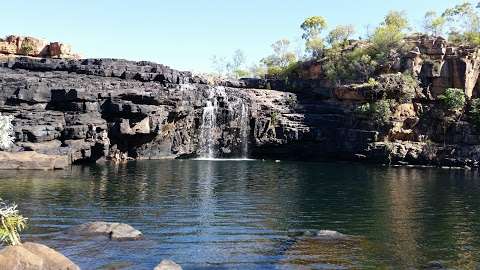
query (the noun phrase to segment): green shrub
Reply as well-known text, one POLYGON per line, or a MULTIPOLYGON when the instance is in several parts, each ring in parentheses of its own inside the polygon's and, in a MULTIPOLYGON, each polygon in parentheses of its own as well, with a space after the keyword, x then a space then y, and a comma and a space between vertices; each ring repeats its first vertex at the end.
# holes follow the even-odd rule
POLYGON ((376 125, 385 125, 390 119, 392 115, 391 106, 391 100, 379 100, 379 101, 368 103, 362 105, 357 108, 356 112, 362 116, 373 121, 376 125))
POLYGON ((381 99, 390 99, 399 101, 401 103, 406 103, 410 102, 415 97, 417 88, 420 86, 418 80, 411 75, 407 74, 397 73, 393 73, 391 74, 384 74, 377 77, 376 81, 378 82, 377 87, 374 88, 376 92, 376 98, 381 99))
POLYGON ((478 129, 480 129, 480 99, 474 99, 471 101, 470 112, 470 118, 473 125, 478 129))
POLYGON ((462 89, 453 88, 449 88, 445 90, 444 94, 438 96, 438 99, 446 109, 451 110, 459 110, 463 108, 464 108, 466 100, 464 92, 462 89))
POLYGON ((377 87, 381 84, 374 78, 369 78, 367 82, 368 85, 373 88, 376 87, 377 87))
POLYGON ((27 219, 20 215, 16 204, 9 204, 0 199, 0 241, 8 245, 16 245, 21 244, 20 239, 19 232, 25 228, 27 219))
POLYGON ((339 84, 359 81, 364 82, 368 80, 374 72, 377 66, 377 64, 367 53, 366 49, 359 48, 349 51, 345 51, 339 46, 335 46, 325 51, 325 60, 322 66, 327 77, 331 81, 336 84, 339 84))
POLYGON ((20 54, 28 56, 27 55, 33 54, 32 53, 34 52, 34 48, 32 44, 27 43, 23 43, 20 48, 20 54))

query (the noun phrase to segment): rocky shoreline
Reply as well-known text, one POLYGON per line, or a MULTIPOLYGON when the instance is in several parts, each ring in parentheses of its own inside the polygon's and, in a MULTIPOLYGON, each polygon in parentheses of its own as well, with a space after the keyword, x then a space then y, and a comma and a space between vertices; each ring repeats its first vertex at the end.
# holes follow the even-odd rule
POLYGON ((324 80, 313 63, 305 67, 308 79, 284 81, 276 80, 245 79, 238 81, 222 81, 210 86, 206 79, 150 62, 136 62, 113 59, 63 59, 10 56, 0 57, 0 113, 14 116, 15 144, 9 152, 35 151, 40 154, 66 157, 70 164, 96 162, 106 160, 154 159, 199 157, 318 160, 351 160, 396 165, 419 165, 476 168, 479 164, 480 134, 465 113, 455 116, 455 121, 446 122, 447 116, 436 99, 446 87, 463 88, 468 99, 478 96, 478 75, 480 71, 480 59, 475 48, 451 48, 444 40, 425 37, 412 42, 417 46, 409 53, 398 56, 398 64, 391 73, 381 75, 377 78, 379 85, 349 85, 334 87, 324 80), (391 105, 392 114, 385 126, 379 126, 358 113, 357 107, 385 93, 398 101, 391 105), (411 90, 399 72, 412 71, 421 83, 411 90), (406 91, 413 91, 413 100, 401 101, 401 95, 406 91))
MULTIPOLYGON (((0 250, 0 270, 10 270, 14 269, 31 270, 80 270, 80 267, 63 255, 53 249, 38 243, 27 242, 19 245, 12 246, 8 246, 0 250)), ((64 233, 71 236, 79 236, 85 238, 99 236, 107 237, 113 241, 131 241, 143 239, 142 233, 129 225, 121 223, 97 222, 89 222, 91 223, 82 224, 72 227, 64 233)), ((164 258, 153 270, 182 270, 181 266, 170 260, 164 258)))

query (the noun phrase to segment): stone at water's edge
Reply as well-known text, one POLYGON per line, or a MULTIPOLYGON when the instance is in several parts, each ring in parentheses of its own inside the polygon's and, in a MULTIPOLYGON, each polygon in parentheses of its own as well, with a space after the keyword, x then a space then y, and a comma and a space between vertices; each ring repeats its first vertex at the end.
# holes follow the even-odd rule
POLYGON ((66 257, 65 256, 46 246, 40 244, 27 242, 21 245, 7 247, 0 251, 0 270, 80 270, 80 268, 66 257))
POLYGON ((182 270, 182 267, 173 261, 171 260, 162 260, 160 264, 155 267, 154 270, 182 270))
POLYGON ((106 236, 113 240, 122 241, 135 240, 139 240, 143 238, 143 234, 131 226, 127 224, 120 223, 102 222, 91 222, 75 226, 74 226, 66 231, 67 234, 81 236, 92 236, 101 235, 106 236))
POLYGON ((53 155, 49 155, 41 154, 33 151, 15 152, 17 153, 5 152, 0 151, 0 170, 47 170, 64 169, 69 166, 69 162, 67 156, 53 155))

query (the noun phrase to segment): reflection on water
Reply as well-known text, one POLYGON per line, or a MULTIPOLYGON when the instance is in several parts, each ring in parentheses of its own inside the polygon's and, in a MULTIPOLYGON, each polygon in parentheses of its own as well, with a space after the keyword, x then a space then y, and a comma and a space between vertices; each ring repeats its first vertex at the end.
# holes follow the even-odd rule
POLYGON ((112 263, 131 269, 152 269, 161 259, 170 258, 183 265, 185 269, 286 269, 365 268, 391 267, 400 268, 419 267, 432 260, 444 260, 449 267, 474 268, 480 256, 480 219, 479 178, 476 173, 465 171, 375 167, 338 163, 316 163, 241 161, 200 161, 174 160, 170 161, 143 161, 114 166, 74 167, 69 171, 46 172, 3 172, 0 176, 0 197, 18 202, 22 212, 30 218, 30 226, 24 238, 41 242, 58 249, 71 258, 84 269, 94 269, 112 263), (105 240, 71 239, 61 232, 67 227, 93 220, 117 221, 128 223, 144 232, 146 239, 138 242, 109 242, 105 240), (292 237, 291 231, 320 229, 336 230, 356 237, 345 241, 326 241, 312 237, 292 237))

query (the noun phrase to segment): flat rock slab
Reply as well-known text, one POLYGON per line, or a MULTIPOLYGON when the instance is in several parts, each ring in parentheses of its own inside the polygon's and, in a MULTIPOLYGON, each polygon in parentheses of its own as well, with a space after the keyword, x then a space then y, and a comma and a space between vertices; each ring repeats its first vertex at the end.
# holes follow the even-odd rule
POLYGON ((109 237, 111 240, 124 241, 135 240, 139 240, 143 238, 143 234, 131 226, 127 224, 122 223, 100 222, 91 222, 75 226, 67 230, 67 234, 75 235, 80 236, 96 236, 101 235, 109 237))
POLYGON ((34 151, 14 152, 16 153, 6 152, 0 151, 0 170, 47 170, 64 169, 69 166, 68 156, 52 155, 47 155, 38 153, 34 151))
POLYGON ((28 242, 21 245, 13 246, 9 246, 0 251, 0 270, 80 270, 80 268, 66 257, 54 250, 44 245, 28 242))
POLYGON ((173 261, 171 260, 162 260, 160 264, 155 267, 154 270, 182 270, 182 267, 173 261))

